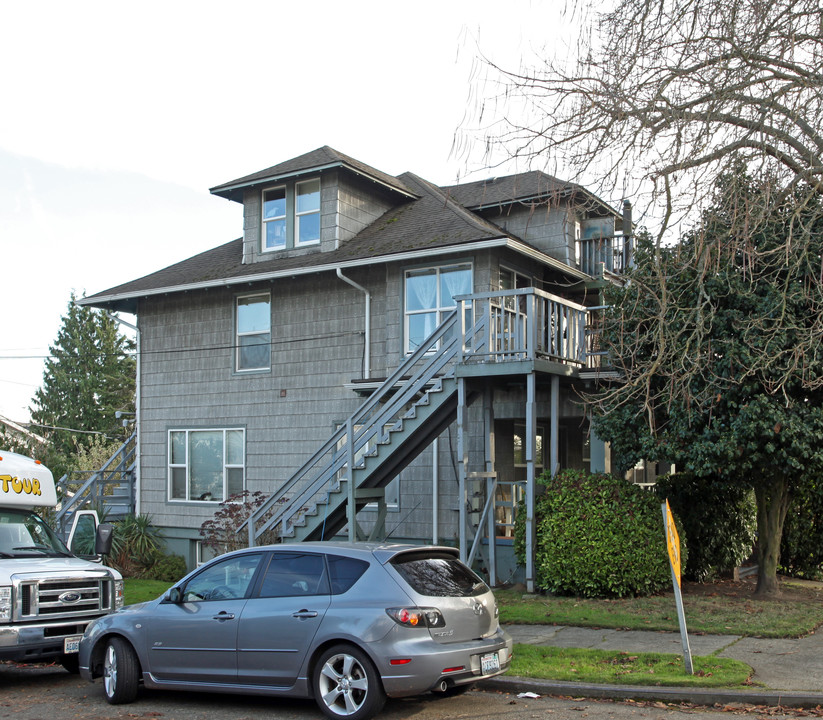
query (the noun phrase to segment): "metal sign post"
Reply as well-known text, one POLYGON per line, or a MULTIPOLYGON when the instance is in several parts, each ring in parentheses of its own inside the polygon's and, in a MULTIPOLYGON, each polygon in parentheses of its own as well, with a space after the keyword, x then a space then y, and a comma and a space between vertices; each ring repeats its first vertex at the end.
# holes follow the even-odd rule
POLYGON ((680 541, 671 511, 667 500, 661 506, 663 515, 666 538, 671 570, 683 651, 685 671, 689 674, 693 674, 693 667, 682 600, 681 587, 680 541))

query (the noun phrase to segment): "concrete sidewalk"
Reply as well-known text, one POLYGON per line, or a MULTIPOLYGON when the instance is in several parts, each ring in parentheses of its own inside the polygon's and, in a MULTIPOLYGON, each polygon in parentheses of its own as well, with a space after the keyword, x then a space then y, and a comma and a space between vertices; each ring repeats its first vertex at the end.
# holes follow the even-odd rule
MULTIPOLYGON (((717 703, 742 703, 807 707, 823 706, 823 632, 798 639, 765 639, 726 635, 688 635, 692 657, 715 654, 720 657, 736 659, 746 663, 754 669, 752 680, 764 687, 750 690, 703 689, 604 685, 536 680, 504 676, 492 679, 487 686, 511 692, 531 691, 540 694, 577 695, 595 697, 656 699, 667 702, 691 702, 710 705, 717 703)), ((655 652, 682 655, 682 643, 680 633, 585 628, 561 626, 527 625, 509 625, 505 627, 516 643, 630 652, 655 652)))

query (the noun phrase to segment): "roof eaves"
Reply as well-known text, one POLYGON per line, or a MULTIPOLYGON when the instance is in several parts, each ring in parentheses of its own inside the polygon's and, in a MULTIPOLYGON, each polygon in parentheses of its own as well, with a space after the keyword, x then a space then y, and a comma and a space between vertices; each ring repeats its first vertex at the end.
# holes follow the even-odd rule
POLYGON ((335 262, 314 266, 307 266, 191 283, 187 283, 106 295, 96 295, 78 300, 79 305, 95 306, 147 297, 173 293, 232 286, 251 283, 312 274, 340 269, 414 260, 424 257, 433 257, 505 247, 541 262, 576 279, 583 280, 592 280, 590 276, 518 240, 508 237, 498 237, 464 244, 414 250, 379 256, 375 256, 335 262))

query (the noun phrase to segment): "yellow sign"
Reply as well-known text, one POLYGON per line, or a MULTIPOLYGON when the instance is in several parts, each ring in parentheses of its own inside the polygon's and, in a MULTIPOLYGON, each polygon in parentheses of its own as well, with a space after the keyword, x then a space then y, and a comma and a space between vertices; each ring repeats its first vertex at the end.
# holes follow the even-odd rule
POLYGON ((679 537, 673 517, 667 499, 665 505, 665 527, 668 552, 673 572, 679 587, 681 583, 681 575, 680 544, 679 537))

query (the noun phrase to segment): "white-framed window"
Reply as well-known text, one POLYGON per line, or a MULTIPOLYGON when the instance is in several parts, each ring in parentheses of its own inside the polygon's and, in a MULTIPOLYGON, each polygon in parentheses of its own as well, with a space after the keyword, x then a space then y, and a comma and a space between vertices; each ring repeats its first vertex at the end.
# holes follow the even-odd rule
POLYGON ((176 429, 168 431, 168 457, 169 479, 168 496, 170 501, 222 502, 230 496, 242 492, 245 486, 245 430, 241 428, 218 428, 214 429, 176 429))
POLYGON ((413 353, 420 345, 435 329, 446 313, 457 306, 453 297, 472 293, 472 266, 469 262, 451 265, 408 270, 405 274, 405 353, 413 353))
POLYGON ((297 183, 295 189, 295 246, 301 246, 320 243, 320 179, 314 179, 297 183))
POLYGON ((265 253, 319 244, 321 235, 321 178, 312 178, 297 182, 293 182, 262 189, 262 216, 261 251, 265 253))
MULTIPOLYGON (((509 268, 501 266, 499 270, 499 290, 506 291, 532 287, 532 281, 530 277, 509 268)), ((505 306, 509 309, 514 309, 515 305, 514 298, 510 297, 506 299, 505 306)))
POLYGON ((263 251, 276 250, 285 248, 287 244, 287 217, 286 186, 282 185, 263 191, 263 218, 262 247, 263 251))
MULTIPOLYGON (((495 494, 495 517, 498 537, 514 538, 515 521, 518 507, 525 495, 527 469, 525 444, 526 440, 525 424, 515 424, 513 435, 513 448, 514 482, 498 482, 495 494)), ((538 426, 535 438, 535 476, 541 475, 545 465, 545 432, 543 426, 538 426)))
POLYGON ((238 296, 236 300, 236 356, 235 365, 237 371, 264 370, 270 369, 271 363, 271 297, 269 293, 258 293, 258 294, 238 296))

